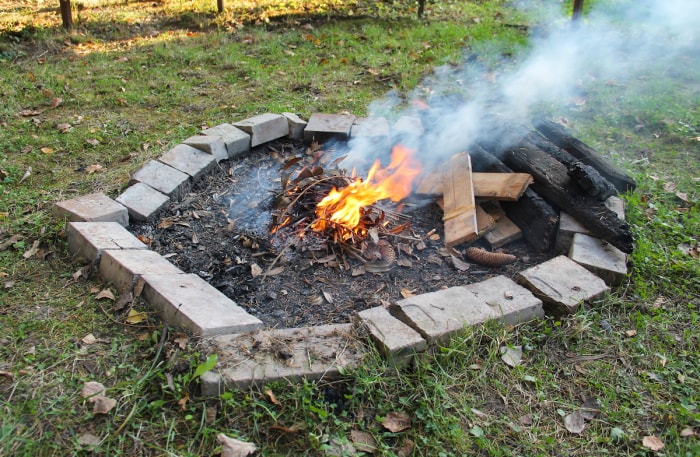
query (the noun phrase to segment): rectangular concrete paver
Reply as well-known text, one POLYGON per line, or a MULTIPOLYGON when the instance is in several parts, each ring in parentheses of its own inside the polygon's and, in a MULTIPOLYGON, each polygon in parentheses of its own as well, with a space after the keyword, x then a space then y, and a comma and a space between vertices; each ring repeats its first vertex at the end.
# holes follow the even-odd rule
POLYGON ((217 365, 214 370, 202 378, 202 395, 215 395, 228 388, 246 389, 254 385, 281 381, 288 382, 297 382, 303 379, 313 380, 338 377, 342 370, 357 367, 364 355, 362 342, 358 338, 352 324, 338 324, 312 327, 271 330, 259 330, 254 333, 222 335, 202 340, 200 352, 205 354, 216 353, 218 357, 217 365))
POLYGON ((609 287, 605 284, 604 280, 595 275, 566 256, 558 256, 548 261, 530 268, 519 273, 517 281, 529 289, 544 302, 546 309, 556 314, 567 314, 576 312, 583 301, 589 301, 602 296, 609 291, 609 287))
POLYGON ((135 221, 151 221, 168 204, 170 198, 146 184, 142 183, 135 183, 126 189, 116 200, 127 208, 131 219, 135 221))
POLYGON ((159 161, 168 165, 190 176, 195 180, 199 179, 212 171, 217 163, 216 158, 209 154, 191 146, 184 144, 179 144, 159 157, 159 161))
POLYGON ((386 308, 380 306, 358 312, 358 324, 367 329, 370 336, 386 360, 397 366, 410 364, 415 354, 424 351, 427 347, 427 342, 420 334, 404 323, 392 316, 386 308))
POLYGON ((606 242, 594 237, 587 235, 578 233, 574 235, 572 246, 569 253, 569 258, 603 279, 608 285, 617 285, 621 283, 628 272, 627 263, 627 255, 615 247, 606 242))
POLYGON ((541 300, 536 297, 527 289, 519 285, 509 278, 499 275, 477 283, 470 284, 464 287, 474 294, 474 299, 479 301, 489 307, 491 311, 490 319, 502 320, 506 325, 515 325, 544 317, 544 312, 541 300))
POLYGON ((222 139, 226 146, 229 158, 235 158, 250 153, 250 143, 251 139, 249 134, 228 123, 223 123, 214 127, 208 128, 201 132, 205 135, 218 137, 222 139))
POLYGON ((573 241, 574 234, 579 233, 590 234, 590 231, 574 218, 563 210, 560 214, 559 225, 555 243, 555 253, 567 255, 573 241))
POLYGON ((290 135, 289 134, 289 127, 287 118, 282 115, 271 113, 266 113, 233 123, 234 126, 246 132, 251 135, 251 147, 255 147, 261 144, 290 135))
POLYGON ((157 309, 164 321, 173 326, 179 326, 199 335, 209 335, 248 332, 259 328, 263 325, 259 319, 249 314, 232 300, 195 274, 144 274, 140 277, 145 281, 142 296, 150 305, 157 309))
POLYGON ((215 157, 218 162, 229 159, 228 152, 225 144, 222 138, 216 136, 197 135, 190 137, 183 141, 184 144, 194 147, 215 157))
POLYGON ((303 140, 305 127, 306 129, 307 122, 300 118, 297 114, 288 112, 284 112, 283 114, 287 120, 288 124, 288 132, 289 137, 298 140, 303 140))
POLYGON ((313 113, 310 118, 304 132, 304 141, 308 143, 312 141, 324 142, 332 138, 343 140, 348 140, 352 125, 355 119, 355 115, 343 114, 329 114, 313 113))
POLYGON ((161 162, 152 160, 148 162, 132 174, 130 185, 140 182, 148 185, 154 189, 176 200, 178 200, 190 190, 191 186, 191 178, 187 174, 161 162))
POLYGON ((102 255, 99 266, 100 273, 104 279, 114 284, 119 292, 128 292, 132 290, 136 281, 141 275, 148 274, 172 274, 176 275, 182 273, 177 267, 154 251, 146 250, 105 250, 102 255))
POLYGON ((69 221, 76 222, 116 222, 123 226, 129 226, 129 217, 127 208, 107 196, 101 192, 77 196, 76 198, 55 203, 52 211, 55 218, 62 218, 66 217, 69 221))
POLYGON ((67 227, 68 247, 71 254, 76 260, 90 263, 99 261, 103 251, 107 250, 136 249, 147 249, 147 246, 120 224, 115 222, 70 222, 67 227))
POLYGON ((390 131, 390 127, 386 118, 382 117, 374 117, 370 118, 356 118, 352 126, 350 134, 351 138, 366 137, 377 139, 388 139, 390 131))

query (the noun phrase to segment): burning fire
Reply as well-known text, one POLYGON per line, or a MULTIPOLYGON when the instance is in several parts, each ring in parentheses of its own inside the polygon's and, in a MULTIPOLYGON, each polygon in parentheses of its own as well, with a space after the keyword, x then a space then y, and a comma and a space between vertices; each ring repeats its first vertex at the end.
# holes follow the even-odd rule
POLYGON ((332 222, 352 231, 356 229, 360 223, 362 215, 362 209, 380 200, 389 198, 396 203, 410 194, 413 179, 420 173, 420 164, 412 155, 414 150, 398 145, 392 149, 390 164, 386 168, 380 169, 380 164, 378 160, 374 162, 365 180, 359 178, 347 186, 340 189, 333 188, 316 206, 317 221, 312 224, 313 230, 324 231, 332 222))

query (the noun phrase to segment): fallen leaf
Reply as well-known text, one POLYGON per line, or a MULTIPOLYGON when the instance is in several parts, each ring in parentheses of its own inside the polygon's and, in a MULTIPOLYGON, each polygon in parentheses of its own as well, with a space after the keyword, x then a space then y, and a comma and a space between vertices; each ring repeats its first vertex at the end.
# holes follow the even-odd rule
POLYGON ((101 290, 95 297, 95 299, 99 300, 104 299, 108 299, 114 301, 115 297, 111 290, 106 288, 106 289, 101 290))
POLYGON ((173 342, 177 344, 179 348, 183 350, 187 348, 186 347, 188 340, 187 336, 182 335, 175 338, 174 338, 173 342))
POLYGON ((13 280, 7 280, 9 281, 5 281, 4 284, 3 288, 5 289, 9 289, 13 287, 17 283, 13 280))
POLYGON ((353 444, 357 450, 361 452, 374 453, 377 448, 377 442, 370 433, 354 429, 350 431, 350 437, 353 444))
POLYGON ((658 451, 664 448, 665 444, 656 436, 644 436, 642 443, 643 446, 653 451, 658 451))
POLYGON ((97 172, 101 170, 103 168, 101 165, 97 164, 92 164, 94 165, 90 165, 85 168, 85 172, 88 174, 92 174, 97 172))
POLYGON ((52 109, 57 107, 62 104, 63 100, 61 97, 57 97, 53 98, 50 106, 52 109))
POLYGON ((104 393, 106 389, 103 384, 96 381, 85 381, 82 389, 81 394, 83 398, 93 397, 100 394, 104 393))
POLYGON ((276 405, 280 405, 280 403, 276 398, 276 397, 272 391, 273 390, 267 389, 264 392, 268 397, 271 403, 275 404, 276 405))
POLYGON ((695 435, 695 432, 693 428, 689 427, 687 427, 680 432, 679 436, 682 437, 690 437, 695 435))
POLYGON ((184 396, 178 400, 177 404, 180 406, 180 410, 183 411, 187 410, 186 409, 186 406, 189 400, 189 393, 185 392, 184 396))
POLYGON ((398 449, 397 453, 397 457, 408 457, 412 455, 414 450, 415 446, 414 442, 410 439, 406 438, 401 448, 398 449))
POLYGON ((512 367, 520 365, 522 358, 523 353, 522 350, 522 346, 502 346, 499 350, 502 355, 501 358, 503 362, 512 367))
POLYGON ((253 444, 231 438, 222 433, 217 435, 217 441, 222 444, 222 448, 221 457, 245 457, 251 454, 257 450, 257 447, 253 444))
POLYGON ((34 241, 31 248, 22 254, 25 259, 28 259, 34 256, 37 252, 39 248, 40 242, 41 241, 37 240, 35 241, 34 241))
POLYGON ((42 112, 37 110, 27 109, 19 111, 19 114, 24 117, 31 117, 40 115, 42 112))
POLYGON ((19 185, 20 184, 30 177, 32 173, 32 168, 30 165, 25 172, 22 177, 19 181, 19 185))
POLYGON ((633 337, 637 335, 637 331, 633 329, 632 329, 625 331, 625 334, 629 337, 633 337))
POLYGON ((43 147, 39 149, 41 150, 40 151, 45 154, 53 154, 53 153, 55 150, 53 148, 49 147, 43 147))
POLYGON ((415 296, 414 292, 408 289, 404 288, 400 291, 402 297, 404 298, 408 298, 413 297, 415 296))
POLYGON ((583 416, 580 411, 576 411, 564 417, 564 422, 565 426, 569 432, 574 434, 578 434, 582 433, 585 428, 585 421, 583 416))
POLYGON ((60 123, 56 125, 56 129, 61 133, 66 134, 64 133, 69 133, 73 128, 73 126, 69 123, 60 123))
POLYGON ((251 274, 253 278, 260 276, 262 273, 262 268, 258 265, 256 263, 252 263, 251 266, 251 274))
POLYGON ((521 416, 518 418, 518 422, 523 425, 526 426, 531 426, 533 423, 533 418, 531 414, 528 414, 521 416))
POLYGON ((388 412, 381 424, 385 428, 391 432, 394 433, 400 432, 409 429, 411 426, 411 418, 407 413, 403 412, 388 412))
POLYGON ((410 259, 403 257, 399 257, 401 258, 397 259, 397 264, 400 266, 405 267, 409 267, 409 269, 413 265, 410 259))
POLYGON ((82 446, 88 446, 93 447, 99 445, 101 441, 98 437, 88 432, 81 434, 78 438, 78 444, 82 446))
POLYGON ((94 402, 93 410, 93 414, 106 414, 110 411, 116 406, 117 402, 116 400, 111 398, 100 395, 93 397, 88 401, 94 402))
POLYGON ((600 412, 599 406, 597 400, 593 397, 587 396, 584 400, 581 411, 580 409, 581 414, 586 421, 589 421, 595 418, 600 412))
POLYGON ((322 289, 323 290, 321 290, 324 297, 329 304, 333 304, 334 302, 332 295, 328 292, 322 289))
POLYGON ((266 274, 268 276, 274 276, 282 273, 283 271, 284 273, 284 266, 280 266, 276 267, 267 271, 266 274))
POLYGON ((145 313, 134 310, 136 309, 131 308, 129 312, 125 321, 129 324, 136 325, 141 323, 147 320, 147 316, 145 313))
POLYGON ((3 251, 8 249, 15 244, 23 239, 24 238, 20 235, 16 234, 11 236, 7 239, 0 243, 0 251, 3 251))
POLYGON ((93 146, 96 146, 100 144, 100 141, 97 139, 92 138, 84 140, 87 141, 85 142, 93 146))
POLYGON ((97 341, 96 337, 91 333, 90 333, 81 339, 81 340, 84 344, 89 345, 96 343, 97 341))

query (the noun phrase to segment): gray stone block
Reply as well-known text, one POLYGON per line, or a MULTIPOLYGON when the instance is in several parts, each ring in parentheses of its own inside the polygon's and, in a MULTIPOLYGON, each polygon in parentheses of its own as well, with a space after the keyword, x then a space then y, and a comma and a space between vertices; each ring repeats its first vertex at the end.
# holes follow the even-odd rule
POLYGON ((124 191, 116 200, 126 207, 132 220, 137 221, 151 221, 170 201, 169 197, 161 193, 144 183, 135 183, 124 191))
POLYGON ((76 198, 55 203, 52 211, 55 218, 66 218, 72 222, 116 222, 123 226, 129 226, 129 218, 127 208, 108 197, 103 192, 99 192, 76 197, 76 198))
POLYGON ((218 353, 218 362, 214 371, 219 373, 220 379, 212 376, 204 380, 210 383, 202 386, 204 392, 220 392, 227 388, 247 389, 254 385, 259 385, 272 382, 297 382, 303 379, 312 380, 337 378, 343 370, 357 367, 364 356, 363 347, 356 335, 352 324, 339 324, 300 328, 294 328, 274 330, 259 330, 253 333, 220 335, 202 340, 199 350, 202 353, 218 353))
POLYGON ((142 279, 146 282, 141 296, 157 310, 164 321, 173 326, 179 326, 199 335, 209 335, 248 332, 261 327, 262 323, 259 319, 249 314, 229 298, 195 274, 142 274, 142 279))
POLYGON ((99 272, 105 280, 112 283, 120 293, 132 291, 134 284, 139 277, 146 274, 165 274, 182 275, 183 273, 174 265, 154 251, 146 250, 105 250, 102 255, 99 265, 99 272))
POLYGON ((533 295, 529 290, 521 286, 509 278, 499 275, 477 283, 470 284, 464 287, 475 295, 473 299, 489 307, 491 311, 489 319, 497 319, 508 325, 515 325, 544 317, 544 311, 541 300, 533 295))
POLYGON ((108 250, 135 249, 147 249, 147 246, 117 222, 70 222, 67 227, 68 247, 71 254, 75 259, 82 262, 91 263, 99 261, 103 251, 108 250))
POLYGON ((205 135, 218 137, 222 139, 226 146, 229 158, 234 158, 248 154, 250 151, 250 145, 251 139, 249 134, 228 123, 224 123, 204 130, 201 132, 205 135))
POLYGON ((183 144, 179 144, 158 158, 159 161, 189 175, 196 181, 213 170, 217 162, 215 158, 211 155, 193 147, 183 144))
POLYGON ((427 349, 427 343, 421 335, 410 327, 392 316, 386 308, 380 306, 358 312, 358 324, 365 328, 385 359, 396 366, 403 366, 411 363, 414 355, 427 349))
POLYGON ((555 243, 555 254, 568 254, 573 240, 574 234, 579 233, 590 234, 589 230, 565 211, 560 212, 559 225, 555 243))
POLYGON ((133 173, 130 184, 143 183, 164 194, 175 200, 179 200, 183 196, 191 189, 191 179, 187 174, 159 161, 149 161, 141 168, 133 173))
POLYGON ((609 288, 603 280, 572 260, 565 256, 558 256, 548 261, 520 272, 517 278, 518 282, 532 291, 534 295, 541 299, 544 303, 546 310, 555 314, 567 314, 576 312, 583 302, 589 301, 600 297, 608 292, 609 288))
POLYGON ((191 146, 199 150, 212 155, 218 162, 229 159, 226 145, 221 137, 201 135, 197 135, 188 138, 182 142, 185 144, 191 146))
POLYGON ((588 235, 578 233, 574 235, 572 246, 569 253, 569 258, 603 279, 609 285, 616 285, 620 284, 628 273, 626 254, 615 247, 606 242, 588 235))
POLYGON ((345 114, 325 114, 315 113, 312 114, 304 131, 304 141, 308 143, 312 141, 316 141, 321 143, 333 138, 346 141, 349 137, 352 125, 355 119, 355 115, 345 114))
POLYGON ((607 208, 616 213, 619 219, 624 221, 626 216, 625 215, 625 204, 623 199, 617 196, 613 195, 607 199, 604 203, 607 208))
POLYGON ((267 142, 284 137, 289 136, 289 127, 287 119, 282 115, 270 113, 265 113, 260 115, 237 122, 233 123, 234 126, 246 132, 251 135, 251 148, 267 142))
POLYGON ((283 114, 287 120, 288 124, 288 133, 289 137, 294 139, 301 140, 304 138, 304 131, 306 127, 307 122, 302 119, 297 115, 293 113, 285 112, 283 114))
POLYGON ((404 115, 395 122, 391 128, 391 132, 392 136, 416 136, 424 134, 424 128, 421 119, 416 116, 404 115))
POLYGON ((350 138, 367 138, 367 137, 375 139, 383 140, 388 138, 390 133, 390 127, 387 118, 379 117, 377 118, 356 118, 352 126, 350 134, 350 138))

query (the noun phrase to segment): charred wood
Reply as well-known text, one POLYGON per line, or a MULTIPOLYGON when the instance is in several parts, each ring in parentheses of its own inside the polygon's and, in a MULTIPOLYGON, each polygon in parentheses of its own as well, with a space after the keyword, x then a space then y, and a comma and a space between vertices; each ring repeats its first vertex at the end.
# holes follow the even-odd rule
MULTIPOLYGON (((523 236, 537 251, 544 252, 550 250, 554 245, 559 219, 558 212, 532 189, 528 188, 517 202, 508 202, 504 201, 500 203, 508 218, 522 230, 523 236)), ((497 158, 479 146, 475 145, 469 148, 474 170, 485 172, 513 173, 513 171, 497 158)))
POLYGON ((549 155, 527 141, 522 141, 518 147, 504 152, 502 156, 505 164, 517 171, 530 173, 534 179, 533 189, 550 203, 570 214, 591 231, 593 235, 611 244, 627 254, 633 251, 633 239, 629 225, 618 218, 617 214, 609 209, 603 202, 584 193, 568 174, 565 166, 549 155))
POLYGON ((598 172, 615 186, 619 192, 633 191, 636 187, 636 183, 633 178, 618 169, 607 161, 596 151, 592 148, 571 135, 564 127, 551 121, 542 118, 533 120, 534 127, 543 135, 559 147, 563 149, 582 162, 595 168, 598 172))

